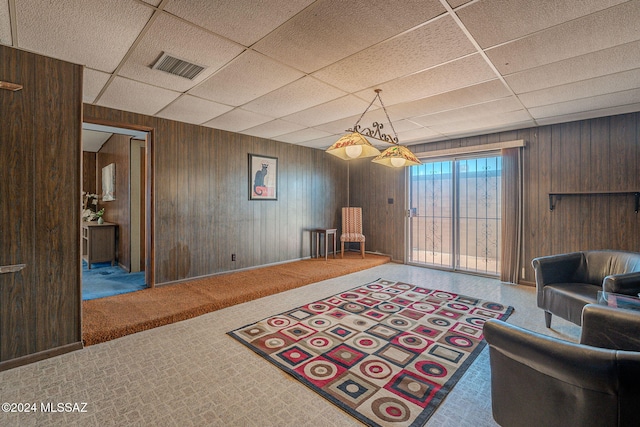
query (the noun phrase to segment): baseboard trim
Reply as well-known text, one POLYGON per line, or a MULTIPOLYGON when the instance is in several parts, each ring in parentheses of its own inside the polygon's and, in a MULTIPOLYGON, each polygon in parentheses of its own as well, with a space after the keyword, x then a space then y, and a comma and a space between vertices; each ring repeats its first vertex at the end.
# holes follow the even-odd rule
POLYGON ((46 359, 82 349, 83 345, 81 341, 74 343, 35 353, 12 359, 0 363, 0 372, 46 359))
MULTIPOLYGON (((204 275, 160 283, 156 283, 155 286, 157 287, 180 284, 210 277, 232 273, 252 270, 272 266, 295 262, 307 259, 311 259, 311 256, 307 256, 303 257, 282 261, 253 266, 222 271, 204 275)), ((366 255, 368 253, 381 256, 391 256, 377 252, 364 251, 366 255)), ((345 252, 351 252, 360 253, 360 250, 347 250, 345 247, 345 252)), ((339 259, 341 251, 337 250, 336 255, 339 259)), ((402 261, 396 261, 392 259, 392 262, 403 263, 402 261)), ((329 251, 330 256, 334 254, 329 251)))
POLYGON ((307 257, 299 258, 271 263, 254 266, 247 267, 228 270, 213 273, 209 274, 192 277, 171 281, 160 283, 156 283, 155 286, 158 287, 170 285, 174 285, 193 281, 226 274, 252 270, 272 266, 290 263, 300 261, 306 259, 311 259, 308 255, 307 257))

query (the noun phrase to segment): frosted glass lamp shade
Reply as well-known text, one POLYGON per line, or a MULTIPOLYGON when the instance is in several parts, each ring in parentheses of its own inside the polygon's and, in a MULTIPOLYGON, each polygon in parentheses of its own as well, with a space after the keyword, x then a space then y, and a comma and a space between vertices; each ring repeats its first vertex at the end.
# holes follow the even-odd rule
POLYGON ((390 160, 392 166, 395 167, 403 167, 406 163, 406 159, 405 159, 401 157, 392 157, 390 160))
POLYGON ((345 148, 345 152, 348 157, 353 158, 357 158, 361 155, 363 150, 361 145, 351 145, 346 147, 345 148))

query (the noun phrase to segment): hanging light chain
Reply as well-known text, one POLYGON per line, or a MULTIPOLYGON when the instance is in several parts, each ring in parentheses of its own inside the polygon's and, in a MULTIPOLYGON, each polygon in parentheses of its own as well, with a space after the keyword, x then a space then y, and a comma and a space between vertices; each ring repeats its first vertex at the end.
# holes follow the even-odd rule
POLYGON ((375 101, 376 97, 380 97, 378 95, 378 93, 372 100, 368 106, 364 111, 357 121, 354 126, 354 129, 357 129, 359 123, 375 101))
POLYGON ((372 100, 355 124, 352 129, 347 129, 346 132, 356 132, 361 133, 367 136, 375 138, 379 140, 393 144, 399 145, 399 141, 397 133, 391 121, 385 106, 380 96, 381 89, 375 89, 376 95, 372 100), (375 122, 373 123, 374 131, 370 128, 362 128, 359 124, 364 116, 374 103, 377 98, 379 100, 384 112, 393 132, 394 137, 381 133, 381 129, 385 126, 381 123, 375 122))
POLYGON ((392 121, 391 121, 385 106, 379 94, 381 91, 380 89, 376 89, 376 96, 379 100, 382 106, 384 112, 394 134, 395 138, 395 143, 398 144, 398 136, 393 125, 392 121))

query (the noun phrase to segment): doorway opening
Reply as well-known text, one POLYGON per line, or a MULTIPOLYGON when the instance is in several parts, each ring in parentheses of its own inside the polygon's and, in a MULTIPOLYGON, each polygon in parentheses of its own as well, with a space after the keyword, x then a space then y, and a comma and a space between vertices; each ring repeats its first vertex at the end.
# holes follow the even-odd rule
POLYGON ((457 271, 456 270, 492 276, 499 276, 500 269, 501 215, 501 185, 502 157, 492 154, 485 156, 479 156, 427 162, 410 168, 409 177, 409 244, 408 259, 409 263, 457 271))
POLYGON ((83 217, 81 234, 82 238, 82 300, 99 298, 138 290, 153 286, 151 184, 151 159, 152 129, 121 127, 117 125, 89 123, 85 121, 82 132, 82 167, 83 217))

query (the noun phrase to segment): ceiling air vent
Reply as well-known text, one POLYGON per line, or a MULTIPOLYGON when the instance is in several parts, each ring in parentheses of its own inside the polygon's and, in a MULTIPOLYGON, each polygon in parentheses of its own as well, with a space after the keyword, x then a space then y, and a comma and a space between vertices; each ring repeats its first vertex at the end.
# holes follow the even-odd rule
POLYGON ((200 74, 205 68, 205 67, 177 58, 164 52, 151 68, 159 70, 178 76, 192 80, 200 74))

